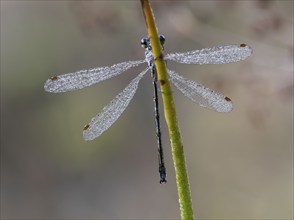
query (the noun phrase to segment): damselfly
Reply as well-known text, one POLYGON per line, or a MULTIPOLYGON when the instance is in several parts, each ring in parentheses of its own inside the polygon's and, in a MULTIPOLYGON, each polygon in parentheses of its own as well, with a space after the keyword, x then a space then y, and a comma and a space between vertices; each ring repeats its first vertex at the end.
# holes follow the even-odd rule
MULTIPOLYGON (((145 60, 140 60, 124 62, 107 67, 102 67, 86 70, 79 71, 51 77, 45 82, 44 89, 48 92, 57 93, 77 90, 100 82, 118 75, 133 67, 137 66, 147 61, 148 67, 142 71, 139 75, 132 80, 128 86, 111 101, 108 105, 104 107, 100 113, 91 119, 90 123, 85 126, 83 130, 83 136, 85 140, 92 140, 98 137, 114 123, 124 111, 132 99, 137 89, 139 82, 149 69, 150 70, 154 89, 154 103, 156 127, 156 133, 158 145, 159 170, 160 178, 160 183, 166 182, 166 169, 164 163, 158 106, 157 76, 151 44, 149 38, 143 38, 140 45, 145 48, 145 60)), ((239 45, 231 45, 215 47, 181 53, 175 53, 167 54, 163 59, 189 64, 222 64, 240 61, 249 57, 252 53, 252 49, 244 43, 239 45)), ((168 70, 170 80, 174 86, 184 94, 187 98, 203 107, 206 107, 218 112, 229 112, 233 109, 231 99, 218 92, 212 90, 191 80, 186 79, 171 70, 168 70)), ((165 38, 160 34, 159 39, 164 50, 165 38)))

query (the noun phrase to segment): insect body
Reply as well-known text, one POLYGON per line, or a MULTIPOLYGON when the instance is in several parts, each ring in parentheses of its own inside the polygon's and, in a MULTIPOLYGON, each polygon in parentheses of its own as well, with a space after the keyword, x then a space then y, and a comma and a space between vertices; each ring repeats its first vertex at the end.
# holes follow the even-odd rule
MULTIPOLYGON (((133 67, 137 66, 143 63, 147 62, 148 66, 137 76, 131 81, 129 85, 112 100, 108 105, 103 108, 101 112, 91 119, 91 121, 84 127, 83 134, 84 139, 88 141, 96 138, 109 128, 119 117, 124 111, 132 99, 138 87, 138 85, 143 76, 150 70, 151 74, 154 91, 154 103, 157 141, 158 143, 159 163, 160 183, 166 182, 166 170, 164 165, 163 154, 161 139, 161 134, 158 105, 157 75, 151 46, 149 38, 143 38, 140 43, 145 49, 145 60, 140 60, 124 62, 107 67, 102 67, 79 71, 51 77, 45 82, 44 88, 46 92, 57 93, 71 91, 80 89, 100 82, 118 75, 133 67)), ((244 43, 239 45, 231 45, 208 48, 181 53, 175 53, 167 54, 163 59, 188 64, 224 64, 244 60, 252 54, 252 49, 244 43)), ((172 70, 168 70, 169 77, 172 84, 188 98, 195 103, 218 112, 230 112, 233 107, 231 99, 218 92, 214 91, 199 84, 194 81, 186 79, 181 76, 172 70)), ((164 36, 160 34, 159 39, 163 48, 165 40, 164 36)))

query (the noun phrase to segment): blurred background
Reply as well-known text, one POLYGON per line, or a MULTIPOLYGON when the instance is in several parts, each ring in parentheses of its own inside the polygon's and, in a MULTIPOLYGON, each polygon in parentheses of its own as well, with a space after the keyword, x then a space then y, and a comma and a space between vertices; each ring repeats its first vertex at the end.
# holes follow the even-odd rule
MULTIPOLYGON (((140 1, 1 1, 1 217, 11 219, 60 219, 64 218, 123 219, 178 219, 180 215, 174 170, 169 140, 161 106, 161 118, 164 150, 168 176, 168 184, 159 184, 152 86, 149 74, 144 77, 134 98, 125 112, 113 126, 98 138, 90 142, 85 142, 82 137, 83 126, 117 95, 144 68, 145 64, 130 70, 119 76, 79 91, 59 94, 46 93, 42 87, 49 76, 108 65, 130 60, 144 59, 144 52, 139 42, 147 33, 140 1)), ((293 1, 153 1, 152 5, 160 33, 166 36, 165 53, 181 52, 220 45, 246 43, 254 49, 253 55, 246 61, 223 65, 188 65, 169 62, 168 66, 182 75, 230 97, 234 103, 234 110, 230 113, 217 113, 197 106, 175 90, 174 95, 184 146, 195 214, 200 219, 293 219, 293 1)))

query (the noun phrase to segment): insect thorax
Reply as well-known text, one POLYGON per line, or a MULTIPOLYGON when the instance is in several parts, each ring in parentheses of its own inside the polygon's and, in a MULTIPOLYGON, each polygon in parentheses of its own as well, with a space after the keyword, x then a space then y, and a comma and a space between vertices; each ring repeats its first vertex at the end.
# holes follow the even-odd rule
MULTIPOLYGON (((149 67, 153 66, 154 64, 154 59, 153 55, 152 50, 150 39, 149 37, 145 38, 142 38, 141 41, 141 45, 144 49, 145 47, 145 59, 147 62, 149 67)), ((164 49, 165 37, 162 35, 160 35, 158 36, 162 47, 162 49, 164 49)))
POLYGON ((145 59, 148 64, 149 67, 153 66, 154 62, 154 59, 153 54, 151 49, 147 48, 145 50, 145 59))

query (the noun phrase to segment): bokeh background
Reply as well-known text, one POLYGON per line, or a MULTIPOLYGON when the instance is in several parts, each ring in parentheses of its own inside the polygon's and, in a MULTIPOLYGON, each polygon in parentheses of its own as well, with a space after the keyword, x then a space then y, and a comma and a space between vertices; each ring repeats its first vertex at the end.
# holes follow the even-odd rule
MULTIPOLYGON (((171 150, 161 107, 164 151, 168 175, 168 184, 159 185, 156 138, 152 98, 153 94, 150 77, 146 75, 140 83, 138 91, 126 111, 110 129, 93 142, 85 142, 82 137, 83 126, 120 92, 145 66, 137 67, 119 76, 82 90, 63 94, 49 94, 44 91, 43 84, 49 76, 78 70, 110 65, 129 60, 144 59, 144 53, 139 40, 147 34, 140 1, 1 1, 1 217, 11 219, 83 219, 87 218, 100 219, 178 219, 180 215, 171 150)), ((250 44, 255 52, 248 60, 232 64, 203 66, 168 63, 169 67, 189 78, 225 94, 234 101, 234 109, 231 113, 221 114, 196 106, 180 93, 174 92, 180 128, 182 133, 195 213, 200 219, 293 219, 293 1, 152 1, 159 32, 166 36, 166 52, 180 52, 225 44, 244 43, 250 44)))

